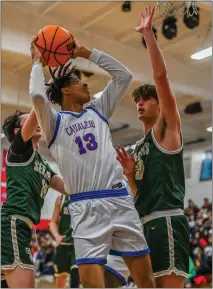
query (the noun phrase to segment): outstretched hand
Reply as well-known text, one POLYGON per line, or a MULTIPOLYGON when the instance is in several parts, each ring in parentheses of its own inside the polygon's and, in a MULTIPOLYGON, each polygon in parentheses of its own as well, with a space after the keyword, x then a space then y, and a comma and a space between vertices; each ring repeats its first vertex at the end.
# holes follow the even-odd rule
POLYGON ((39 49, 37 48, 36 43, 36 42, 38 38, 38 36, 33 36, 32 41, 31 39, 31 44, 30 48, 31 54, 33 61, 34 62, 41 62, 43 66, 46 66, 46 64, 39 49))
POLYGON ((140 24, 136 27, 134 29, 135 31, 140 33, 143 34, 146 32, 148 32, 152 31, 152 24, 153 16, 155 11, 155 7, 154 7, 148 6, 150 7, 145 7, 145 11, 143 12, 141 12, 141 20, 140 24))
POLYGON ((117 156, 117 160, 119 161, 123 168, 124 175, 128 177, 129 176, 134 176, 135 174, 135 160, 134 155, 133 153, 130 157, 129 155, 124 148, 125 147, 121 147, 120 150, 117 146, 116 148, 117 156))
POLYGON ((62 241, 66 236, 67 235, 59 235, 55 238, 56 240, 56 246, 59 246, 62 241))

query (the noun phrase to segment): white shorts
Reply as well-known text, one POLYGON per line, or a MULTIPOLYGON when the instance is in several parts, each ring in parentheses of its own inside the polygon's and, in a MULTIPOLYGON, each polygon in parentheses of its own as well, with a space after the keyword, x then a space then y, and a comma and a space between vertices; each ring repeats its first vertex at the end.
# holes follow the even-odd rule
POLYGON ((130 275, 130 274, 129 270, 124 261, 122 257, 118 256, 114 256, 109 254, 107 257, 107 264, 105 265, 105 269, 113 274, 122 281, 122 286, 125 285, 127 285, 127 279, 130 275))
POLYGON ((80 193, 71 196, 71 203, 69 207, 72 221, 73 235, 76 257, 76 261, 77 265, 84 264, 106 264, 106 259, 109 252, 113 255, 125 257, 130 257, 146 255, 150 253, 150 251, 144 237, 139 216, 134 206, 133 199, 128 193, 127 188, 122 189, 106 190, 101 191, 80 193))

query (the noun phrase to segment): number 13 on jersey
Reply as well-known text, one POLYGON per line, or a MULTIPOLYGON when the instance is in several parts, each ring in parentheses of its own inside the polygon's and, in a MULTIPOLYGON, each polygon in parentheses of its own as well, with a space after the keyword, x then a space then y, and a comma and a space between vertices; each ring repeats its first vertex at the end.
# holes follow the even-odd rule
POLYGON ((76 137, 75 142, 78 146, 80 155, 87 153, 87 150, 92 151, 96 150, 98 148, 98 144, 95 139, 95 137, 92 133, 88 133, 84 135, 82 139, 80 136, 76 137))

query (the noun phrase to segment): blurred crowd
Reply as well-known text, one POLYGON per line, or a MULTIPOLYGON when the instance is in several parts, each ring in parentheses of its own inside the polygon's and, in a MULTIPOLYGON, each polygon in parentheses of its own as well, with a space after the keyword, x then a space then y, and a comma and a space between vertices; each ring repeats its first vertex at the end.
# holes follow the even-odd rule
MULTIPOLYGON (((190 231, 190 256, 189 260, 190 268, 189 277, 185 283, 185 288, 198 287, 204 287, 208 284, 212 284, 212 204, 206 197, 203 204, 200 208, 190 199, 188 201, 188 206, 185 210, 185 214, 189 223, 190 231)), ((49 275, 54 276, 54 262, 56 247, 56 243, 51 234, 47 231, 37 231, 33 236, 31 244, 32 251, 35 268, 35 273, 37 278, 49 275)), ((132 283, 131 278, 129 283, 132 283)), ((132 288, 132 284, 129 284, 132 288)))
POLYGON ((203 204, 200 209, 190 198, 188 201, 188 206, 185 210, 185 214, 189 223, 190 231, 190 268, 189 277, 186 283, 186 288, 195 287, 192 285, 203 285, 212 283, 212 203, 206 197, 203 204))
POLYGON ((43 276, 50 275, 54 275, 54 263, 56 248, 56 243, 54 239, 51 234, 47 231, 38 231, 33 234, 32 238, 31 245, 33 260, 35 267, 35 274, 37 278, 43 276))

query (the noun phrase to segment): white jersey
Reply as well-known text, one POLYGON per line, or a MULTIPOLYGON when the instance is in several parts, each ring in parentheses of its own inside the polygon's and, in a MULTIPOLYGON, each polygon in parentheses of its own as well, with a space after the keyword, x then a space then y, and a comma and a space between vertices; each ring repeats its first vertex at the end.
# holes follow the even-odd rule
POLYGON ((102 190, 115 188, 115 186, 123 183, 123 170, 116 158, 116 153, 113 147, 108 124, 96 109, 88 106, 79 116, 69 112, 64 112, 58 113, 58 119, 59 125, 55 135, 57 135, 55 140, 50 147, 52 154, 60 168, 66 185, 69 191, 73 193, 102 190))
POLYGON ((90 59, 111 74, 112 78, 99 99, 92 100, 81 113, 68 112, 64 111, 58 113, 51 108, 46 96, 44 84, 44 79, 41 64, 34 64, 31 75, 30 84, 30 94, 41 126, 44 132, 52 154, 58 164, 65 182, 66 188, 68 193, 73 194, 91 191, 95 191, 120 188, 124 186, 123 177, 123 170, 120 164, 116 159, 116 153, 113 146, 109 128, 108 121, 120 99, 127 88, 132 78, 132 74, 122 65, 112 57, 100 51, 93 49, 90 59))

